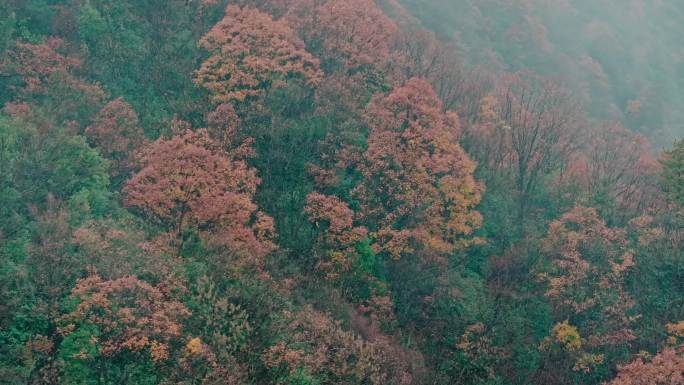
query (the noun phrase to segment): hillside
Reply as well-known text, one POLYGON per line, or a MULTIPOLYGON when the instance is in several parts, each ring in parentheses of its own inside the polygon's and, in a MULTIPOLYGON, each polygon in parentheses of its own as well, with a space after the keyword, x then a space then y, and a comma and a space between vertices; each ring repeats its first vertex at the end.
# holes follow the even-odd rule
POLYGON ((675 1, 501 0, 0 0, 0 384, 101 385, 333 385, 479 384, 484 385, 643 384, 684 385, 684 42, 680 37, 684 6, 675 1))

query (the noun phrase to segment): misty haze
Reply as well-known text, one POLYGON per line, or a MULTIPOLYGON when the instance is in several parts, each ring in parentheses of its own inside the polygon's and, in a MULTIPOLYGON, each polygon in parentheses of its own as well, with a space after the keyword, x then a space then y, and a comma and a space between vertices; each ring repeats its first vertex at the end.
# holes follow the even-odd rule
POLYGON ((0 385, 684 385, 684 1, 671 0, 0 0, 0 385))

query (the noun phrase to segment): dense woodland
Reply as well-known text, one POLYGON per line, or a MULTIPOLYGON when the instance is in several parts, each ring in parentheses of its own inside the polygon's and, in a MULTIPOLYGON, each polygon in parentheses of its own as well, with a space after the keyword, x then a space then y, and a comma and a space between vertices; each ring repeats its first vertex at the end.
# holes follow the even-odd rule
POLYGON ((0 384, 167 385, 486 384, 490 385, 605 384, 617 385, 684 384, 684 136, 684 45, 681 38, 684 4, 678 1, 631 0, 0 0, 0 384))

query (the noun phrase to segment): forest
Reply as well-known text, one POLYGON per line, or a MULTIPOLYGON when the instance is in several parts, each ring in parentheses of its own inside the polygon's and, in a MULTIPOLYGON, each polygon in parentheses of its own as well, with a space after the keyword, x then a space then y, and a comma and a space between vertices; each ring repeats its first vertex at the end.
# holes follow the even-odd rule
POLYGON ((0 0, 0 385, 684 385, 684 1, 665 0, 0 0))

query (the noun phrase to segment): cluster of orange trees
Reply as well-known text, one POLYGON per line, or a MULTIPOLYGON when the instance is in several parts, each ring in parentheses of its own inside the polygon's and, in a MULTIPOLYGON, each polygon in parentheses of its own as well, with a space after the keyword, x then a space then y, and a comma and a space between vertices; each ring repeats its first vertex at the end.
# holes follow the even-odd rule
POLYGON ((657 155, 644 137, 616 121, 596 121, 571 87, 531 70, 511 71, 467 65, 454 46, 424 29, 400 2, 362 0, 24 1, 0 0, 0 88, 0 182, 0 384, 617 384, 684 384, 684 258, 683 143, 657 155))

